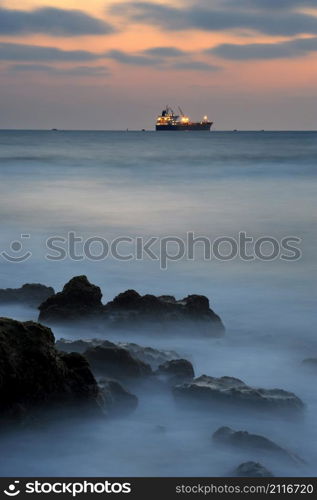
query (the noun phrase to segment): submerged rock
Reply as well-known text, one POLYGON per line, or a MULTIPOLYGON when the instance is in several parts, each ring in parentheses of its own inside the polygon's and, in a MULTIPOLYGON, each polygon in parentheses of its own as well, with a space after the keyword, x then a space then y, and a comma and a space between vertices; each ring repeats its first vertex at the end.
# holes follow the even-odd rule
POLYGON ((156 373, 158 376, 162 377, 168 381, 172 385, 185 382, 191 381, 195 376, 193 367, 191 363, 187 360, 183 359, 176 359, 178 360, 173 360, 165 362, 165 363, 160 365, 156 373))
MULTIPOLYGON (((121 342, 116 343, 112 343, 112 345, 116 345, 121 348, 123 348, 130 352, 133 357, 145 363, 150 365, 153 370, 157 369, 163 362, 174 360, 179 358, 179 355, 174 351, 162 350, 149 347, 145 347, 135 343, 121 342)), ((105 339, 77 340, 68 340, 63 338, 56 341, 56 349, 66 352, 76 352, 83 353, 92 347, 101 346, 105 343, 105 339)))
POLYGON ((54 344, 55 340, 52 332, 49 328, 33 322, 21 322, 5 318, 0 318, 0 405, 1 415, 9 420, 18 417, 23 417, 35 410, 60 406, 67 408, 80 406, 97 410, 98 386, 86 360, 80 354, 61 354, 55 348, 54 344))
POLYGON ((4 289, 0 289, 0 304, 5 303, 13 303, 24 304, 33 307, 38 307, 42 302, 46 300, 50 297, 55 293, 53 288, 40 284, 24 284, 21 288, 11 289, 12 288, 4 289))
POLYGON ((163 425, 162 425, 159 424, 154 427, 154 432, 158 434, 166 434, 167 430, 167 427, 163 425))
POLYGON ((84 355, 89 362, 92 369, 96 374, 100 374, 109 377, 117 378, 120 380, 128 378, 140 378, 152 374, 151 366, 133 357, 129 351, 110 342, 104 342, 102 345, 91 348, 85 351, 84 355))
POLYGON ((164 333, 188 333, 192 336, 200 335, 220 337, 224 331, 224 327, 220 318, 210 307, 208 298, 200 295, 191 295, 181 300, 177 300, 173 297, 165 295, 158 297, 149 294, 142 296, 134 290, 128 290, 120 294, 105 305, 102 305, 100 288, 90 284, 86 276, 79 276, 74 278, 64 286, 63 291, 51 296, 39 306, 40 312, 39 320, 47 323, 86 320, 96 320, 107 328, 138 329, 142 327, 151 327, 151 332, 164 333))
POLYGON ((235 431, 229 427, 221 427, 212 436, 214 441, 224 445, 246 450, 252 450, 258 452, 267 452, 275 454, 284 459, 286 459, 296 464, 303 463, 303 460, 296 455, 281 447, 269 439, 263 436, 249 433, 245 431, 235 431))
POLYGON ((267 469, 259 463, 257 462, 250 461, 241 464, 235 469, 234 474, 235 476, 240 477, 264 477, 262 478, 270 477, 274 477, 274 475, 267 469))
POLYGON ((317 358, 307 358, 302 361, 303 368, 304 367, 312 372, 313 372, 317 373, 317 358))
POLYGON ((100 345, 105 341, 101 340, 100 341, 95 339, 91 340, 70 340, 62 338, 58 340, 57 340, 55 344, 56 349, 60 351, 69 353, 74 352, 80 353, 82 354, 88 349, 95 346, 100 345))
POLYGON ((103 379, 99 381, 100 395, 102 401, 102 405, 110 416, 123 415, 130 413, 135 410, 138 404, 138 398, 134 395, 127 391, 118 381, 110 379, 103 379))
POLYGON ((86 276, 78 276, 70 280, 64 287, 62 291, 50 297, 40 305, 39 310, 40 310, 39 321, 50 322, 58 322, 83 319, 95 316, 101 312, 102 306, 101 300, 102 296, 100 288, 90 283, 86 276))
POLYGON ((217 378, 204 375, 195 379, 191 382, 175 386, 173 391, 176 398, 185 401, 194 401, 198 404, 208 407, 214 407, 217 405, 234 405, 235 408, 244 407, 273 410, 286 410, 291 411, 303 409, 304 405, 302 401, 293 393, 279 389, 270 389, 254 388, 247 385, 239 379, 231 377, 225 377, 217 378))
POLYGON ((168 361, 176 360, 180 357, 175 351, 163 350, 150 347, 146 347, 133 343, 125 343, 119 342, 118 345, 126 349, 135 357, 140 360, 150 365, 153 370, 157 369, 160 365, 168 361))

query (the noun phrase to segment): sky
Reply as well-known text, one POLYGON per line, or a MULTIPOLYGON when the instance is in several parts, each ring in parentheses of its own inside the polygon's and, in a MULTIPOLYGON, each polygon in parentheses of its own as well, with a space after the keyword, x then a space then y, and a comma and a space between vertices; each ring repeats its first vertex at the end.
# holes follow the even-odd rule
POLYGON ((246 129, 299 130, 317 130, 317 0, 92 0, 88 2, 81 0, 0 0, 0 128, 31 129, 59 128, 64 129, 150 129, 154 127, 156 116, 168 104, 173 107, 181 106, 191 118, 199 120, 206 114, 214 121, 216 130, 246 129))

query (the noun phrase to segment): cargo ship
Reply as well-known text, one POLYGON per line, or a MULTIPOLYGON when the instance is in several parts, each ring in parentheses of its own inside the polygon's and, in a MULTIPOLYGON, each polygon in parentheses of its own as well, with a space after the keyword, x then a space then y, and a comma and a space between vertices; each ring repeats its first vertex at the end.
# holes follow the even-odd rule
POLYGON ((208 117, 206 116, 199 122, 192 122, 189 117, 185 115, 179 106, 179 114, 175 114, 172 108, 167 106, 157 118, 156 125, 156 131, 210 131, 213 122, 209 121, 208 117))

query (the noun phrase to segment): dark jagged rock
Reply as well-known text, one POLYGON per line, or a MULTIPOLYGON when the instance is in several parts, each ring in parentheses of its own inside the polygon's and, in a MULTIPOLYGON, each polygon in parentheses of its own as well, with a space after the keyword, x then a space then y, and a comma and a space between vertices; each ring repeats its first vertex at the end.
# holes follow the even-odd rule
POLYGON ((137 328, 149 321, 152 327, 157 326, 160 330, 162 325, 167 323, 176 324, 186 323, 192 331, 217 336, 223 333, 224 327, 219 317, 210 309, 208 300, 205 296, 191 295, 177 302, 173 296, 165 296, 157 297, 149 294, 142 296, 132 289, 120 294, 112 301, 102 307, 100 288, 90 284, 85 276, 74 278, 66 284, 62 292, 56 294, 40 305, 40 321, 52 322, 93 318, 103 321, 109 327, 120 327, 137 328))
POLYGON ((235 431, 229 427, 221 427, 212 436, 214 441, 219 443, 225 445, 249 451, 264 452, 272 453, 282 458, 297 464, 304 462, 296 455, 281 447, 269 439, 263 436, 249 433, 245 431, 235 431))
POLYGON ((240 464, 234 471, 234 476, 239 477, 261 477, 265 478, 270 477, 274 477, 274 475, 267 469, 259 463, 251 461, 240 464))
POLYGON ((55 348, 54 344, 55 340, 52 331, 48 328, 33 322, 22 323, 11 319, 0 318, 0 408, 2 417, 10 418, 26 416, 33 411, 61 405, 65 408, 80 405, 93 409, 97 411, 98 386, 86 360, 80 354, 61 354, 55 348))
POLYGON ((62 338, 62 339, 57 340, 55 346, 57 350, 68 353, 74 352, 83 354, 86 350, 97 345, 101 345, 103 341, 101 340, 96 343, 95 344, 94 339, 90 341, 91 340, 75 340, 73 341, 62 338))
POLYGON ((177 301, 174 297, 165 295, 158 297, 149 294, 142 296, 134 290, 128 290, 120 294, 105 305, 102 305, 101 300, 102 295, 99 287, 90 284, 85 275, 74 278, 64 286, 63 291, 54 295, 41 304, 39 320, 49 323, 54 322, 77 321, 86 319, 90 321, 95 319, 108 328, 136 329, 150 325, 152 332, 158 331, 161 335, 165 330, 168 334, 178 329, 182 333, 187 332, 191 335, 220 336, 224 333, 224 327, 221 320, 210 307, 207 297, 199 295, 192 295, 177 301))
POLYGON ((102 401, 102 406, 106 408, 107 413, 111 416, 118 415, 124 415, 130 413, 135 410, 138 404, 138 398, 134 395, 127 391, 118 381, 110 379, 103 379, 99 381, 99 385, 102 401))
POLYGON ((187 360, 183 359, 176 359, 178 360, 173 360, 165 362, 165 363, 160 365, 156 373, 157 375, 167 379, 170 384, 173 385, 185 382, 191 381, 195 376, 193 367, 191 363, 187 360))
POLYGON ((96 387, 96 381, 93 375, 88 362, 81 354, 72 352, 74 353, 61 353, 60 357, 66 366, 73 376, 69 381, 68 387, 70 391, 81 399, 86 399, 91 393, 91 389, 94 388, 94 395, 97 396, 98 394, 98 390, 96 387))
POLYGON ((125 343, 119 342, 118 345, 128 350, 131 354, 133 356, 141 361, 150 365, 153 370, 157 369, 160 365, 167 361, 178 359, 179 355, 174 351, 163 350, 150 347, 144 347, 134 343, 125 343))
POLYGON ((39 321, 50 322, 57 322, 82 319, 91 317, 100 314, 102 306, 101 300, 102 296, 100 288, 90 283, 86 276, 78 276, 70 280, 64 287, 62 291, 50 297, 39 306, 40 312, 39 321))
POLYGON ((215 378, 204 375, 188 383, 178 385, 174 387, 174 394, 176 398, 185 401, 194 401, 198 404, 208 407, 214 407, 217 405, 233 405, 237 409, 240 407, 245 407, 257 409, 297 411, 303 409, 304 405, 302 401, 294 394, 280 389, 270 389, 254 388, 245 384, 244 382, 238 379, 230 377, 215 378))
POLYGON ((84 354, 93 370, 96 374, 100 374, 109 377, 117 378, 120 380, 128 378, 140 378, 151 374, 152 372, 150 365, 146 364, 132 356, 129 351, 110 342, 106 342, 101 345, 88 349, 84 354))
POLYGON ((55 293, 53 288, 40 284, 24 284, 21 288, 11 289, 12 288, 4 289, 0 289, 0 304, 5 303, 15 303, 24 304, 33 307, 37 307, 55 293))
POLYGON ((104 312, 105 318, 111 322, 113 326, 122 327, 127 326, 132 327, 141 325, 145 322, 150 322, 153 327, 155 323, 159 328, 169 323, 175 325, 183 323, 190 327, 191 334, 193 332, 211 336, 220 336, 224 331, 224 327, 219 317, 210 308, 208 298, 200 295, 191 295, 183 299, 178 301, 172 296, 163 296, 157 297, 153 295, 146 295, 142 296, 132 289, 118 295, 115 299, 104 306, 104 312))
MULTIPOLYGON (((155 370, 162 364, 167 361, 178 359, 179 355, 175 351, 161 350, 149 347, 141 346, 135 343, 119 342, 114 344, 129 351, 133 357, 145 363, 150 365, 153 370, 155 370)), ((93 347, 99 346, 104 344, 105 340, 100 339, 82 340, 68 340, 61 338, 56 343, 56 348, 61 351, 66 352, 76 352, 83 353, 87 350, 93 347)))
POLYGON ((134 290, 128 290, 124 292, 115 297, 112 302, 108 303, 108 307, 110 305, 113 310, 117 309, 118 310, 128 310, 139 309, 140 307, 140 303, 141 297, 139 293, 134 290))
POLYGON ((208 298, 204 296, 198 295, 191 295, 179 302, 183 304, 185 314, 194 318, 199 317, 202 315, 210 316, 209 302, 208 298))

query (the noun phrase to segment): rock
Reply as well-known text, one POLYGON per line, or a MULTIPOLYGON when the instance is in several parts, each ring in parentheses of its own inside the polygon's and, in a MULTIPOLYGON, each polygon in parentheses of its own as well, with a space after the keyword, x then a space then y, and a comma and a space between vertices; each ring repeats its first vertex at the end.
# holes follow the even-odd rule
POLYGON ((178 359, 179 355, 174 351, 165 350, 161 350, 150 347, 146 347, 133 343, 125 343, 119 342, 118 345, 126 349, 136 358, 150 365, 153 370, 157 369, 160 365, 167 361, 178 359))
MULTIPOLYGON (((150 365, 153 370, 156 370, 164 362, 177 359, 179 356, 175 351, 161 350, 149 347, 141 346, 135 343, 120 342, 111 345, 116 345, 129 351, 133 357, 150 365)), ((61 338, 56 343, 56 348, 61 351, 68 352, 75 352, 84 353, 88 348, 99 346, 105 343, 105 339, 77 340, 74 341, 61 338)))
POLYGON ((5 318, 0 318, 0 390, 1 394, 0 409, 2 417, 6 417, 10 420, 18 416, 23 416, 39 409, 51 408, 57 406, 78 408, 79 404, 83 408, 97 410, 98 386, 86 360, 80 354, 61 354, 55 348, 54 344, 55 340, 52 331, 48 328, 37 323, 29 322, 24 323, 5 318))
POLYGON ((303 409, 304 405, 302 401, 294 394, 280 389, 270 389, 254 388, 245 384, 244 382, 238 379, 230 377, 226 377, 216 378, 204 375, 195 379, 191 382, 175 386, 173 391, 176 398, 186 401, 193 401, 205 407, 214 407, 217 405, 233 405, 237 409, 241 407, 245 407, 264 410, 282 410, 293 411, 303 409))
POLYGON ((234 471, 234 476, 239 477, 264 477, 262 478, 270 477, 274 477, 274 475, 267 469, 259 463, 251 461, 240 464, 234 471))
POLYGON ((7 303, 15 303, 24 304, 33 307, 38 307, 42 302, 46 300, 50 297, 55 293, 53 288, 40 284, 24 284, 21 288, 13 289, 10 288, 6 289, 0 289, 0 304, 7 303))
POLYGON ((135 410, 138 404, 138 398, 134 395, 129 392, 117 381, 109 379, 103 379, 99 381, 100 390, 102 401, 102 406, 106 408, 107 413, 111 416, 118 415, 125 415, 130 413, 135 410))
POLYGON ((77 352, 82 354, 89 349, 99 346, 111 347, 119 346, 120 343, 116 344, 107 340, 101 339, 81 340, 83 339, 75 340, 70 340, 62 338, 57 340, 55 345, 57 349, 63 352, 77 352))
POLYGON ((190 295, 178 303, 182 303, 184 307, 184 311, 186 315, 196 318, 198 318, 202 315, 210 316, 209 302, 208 298, 204 296, 198 295, 190 295))
POLYGON ((99 345, 103 343, 102 339, 96 343, 95 344, 94 339, 91 341, 81 340, 77 340, 73 341, 62 338, 58 340, 57 340, 55 344, 56 349, 63 352, 69 353, 74 352, 83 354, 86 350, 97 345, 99 345))
POLYGON ((128 290, 124 292, 115 297, 112 302, 108 303, 108 306, 112 308, 113 310, 117 309, 118 310, 130 310, 139 309, 141 305, 141 300, 142 298, 139 293, 134 290, 128 290))
POLYGON ((68 369, 72 376, 69 380, 67 389, 71 391, 72 394, 74 394, 81 399, 87 399, 91 393, 93 387, 94 397, 98 396, 98 389, 96 386, 96 381, 93 375, 88 362, 81 354, 72 352, 74 353, 61 353, 60 358, 64 363, 68 369))
POLYGON ((178 360, 173 360, 165 362, 165 363, 160 365, 156 373, 158 376, 162 377, 168 381, 172 385, 190 381, 195 377, 193 366, 188 360, 182 359, 176 359, 178 360))
POLYGON ((213 440, 216 442, 233 447, 246 450, 253 450, 257 452, 267 452, 275 454, 282 458, 297 464, 304 462, 298 456, 281 447, 269 439, 260 435, 252 434, 245 431, 235 431, 229 427, 220 427, 213 435, 213 440))
POLYGON ((120 380, 128 378, 140 378, 152 374, 151 366, 133 357, 129 351, 110 342, 106 342, 101 345, 91 348, 85 351, 84 355, 89 362, 92 369, 96 374, 100 374, 109 377, 117 378, 120 380))
POLYGON ((164 333, 168 334, 172 332, 187 333, 191 335, 220 336, 224 333, 224 327, 221 320, 210 307, 208 298, 200 295, 191 295, 178 301, 173 296, 165 295, 158 297, 149 294, 142 296, 134 290, 128 290, 115 297, 112 301, 102 306, 101 299, 102 295, 99 287, 90 284, 85 276, 78 276, 69 281, 64 287, 62 291, 50 297, 39 306, 40 312, 39 320, 48 323, 54 322, 77 321, 85 319, 98 321, 106 328, 137 329, 150 326, 152 332, 164 333))
POLYGON ((70 280, 64 287, 62 292, 57 293, 41 304, 39 308, 40 310, 39 321, 50 322, 57 322, 82 319, 94 316, 101 312, 102 305, 101 301, 102 295, 100 288, 90 283, 86 276, 78 276, 70 280))
POLYGON ((132 289, 118 295, 115 299, 104 306, 104 316, 113 326, 120 327, 140 327, 142 324, 151 323, 152 330, 155 326, 162 334, 162 326, 170 324, 175 328, 177 326, 184 328, 185 324, 190 334, 202 334, 208 336, 219 336, 223 334, 224 328, 220 318, 210 308, 208 298, 200 295, 191 295, 181 300, 177 301, 174 297, 165 295, 158 297, 151 295, 146 295, 142 296, 132 289))

